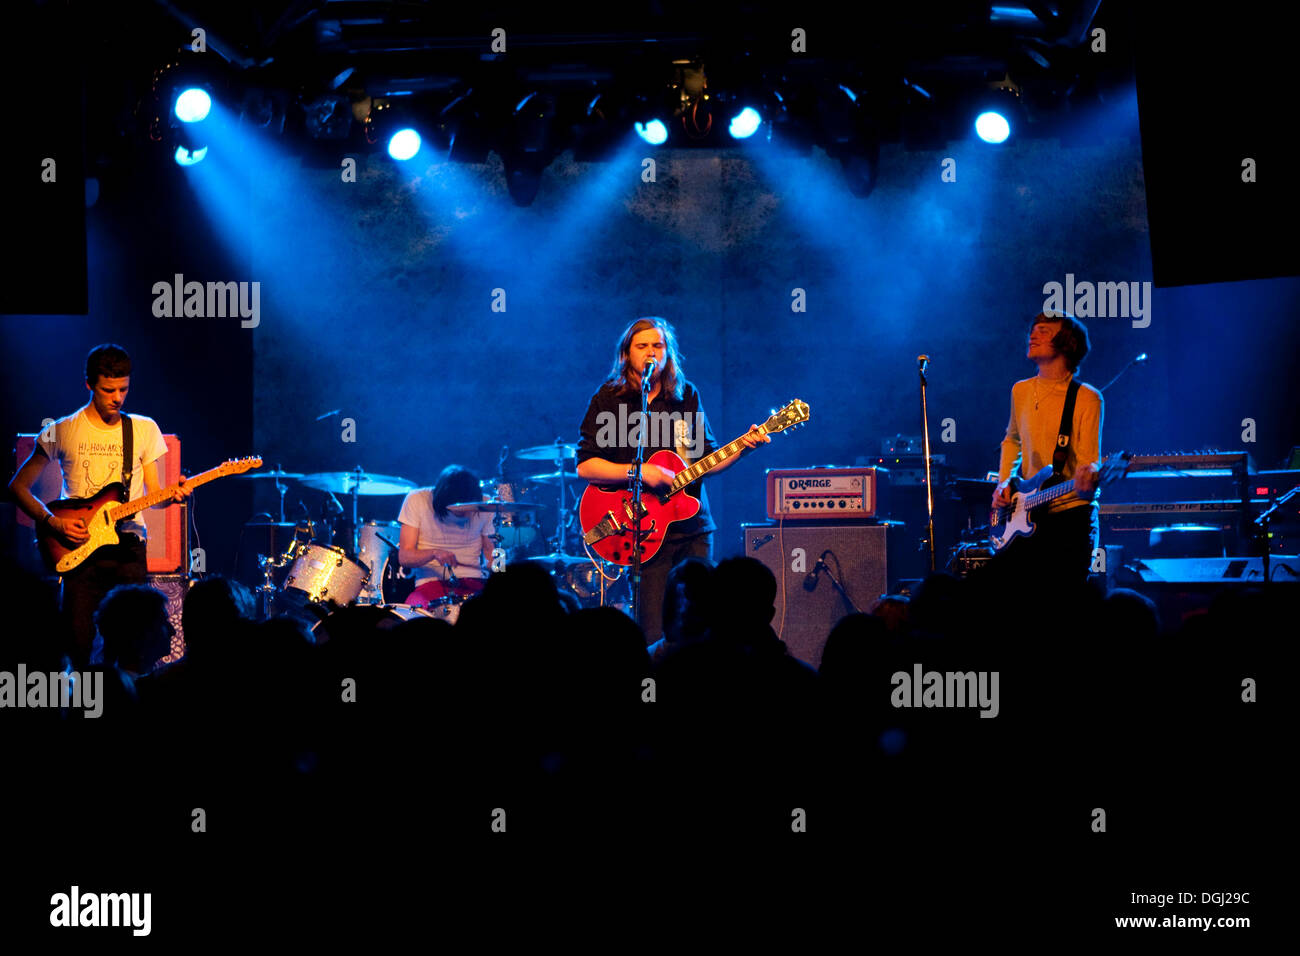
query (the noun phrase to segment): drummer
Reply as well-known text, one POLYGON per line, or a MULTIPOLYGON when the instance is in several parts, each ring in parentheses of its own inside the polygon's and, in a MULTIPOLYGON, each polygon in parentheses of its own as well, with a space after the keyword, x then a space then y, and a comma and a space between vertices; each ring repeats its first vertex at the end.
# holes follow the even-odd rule
POLYGON ((398 561, 416 579, 416 586, 408 600, 409 604, 424 604, 446 595, 471 593, 481 589, 486 567, 490 566, 493 550, 493 514, 489 512, 451 510, 446 506, 458 502, 479 502, 482 498, 479 480, 467 468, 452 464, 443 470, 434 486, 416 489, 407 494, 399 512, 400 531, 398 561))

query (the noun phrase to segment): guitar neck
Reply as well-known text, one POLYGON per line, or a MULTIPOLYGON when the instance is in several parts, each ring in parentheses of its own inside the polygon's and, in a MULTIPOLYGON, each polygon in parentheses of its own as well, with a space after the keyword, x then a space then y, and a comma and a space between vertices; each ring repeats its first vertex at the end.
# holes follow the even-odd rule
POLYGON ((1075 482, 1073 479, 1069 481, 1029 495, 1025 502, 1026 509, 1032 509, 1062 497, 1075 491, 1075 482))
MULTIPOLYGON (((179 484, 174 484, 162 488, 145 496, 120 505, 110 513, 110 518, 115 522, 131 516, 145 509, 171 499, 171 492, 179 484)), ((186 478, 185 482, 188 487, 194 487, 203 484, 220 477, 224 474, 223 469, 219 466, 194 476, 186 478)))
MULTIPOLYGON (((743 451, 746 447, 741 440, 742 436, 719 448, 704 458, 678 473, 668 494, 670 496, 677 493, 691 483, 697 480, 718 465, 743 451)), ((768 434, 768 429, 766 425, 762 425, 757 428, 762 434, 768 434)))

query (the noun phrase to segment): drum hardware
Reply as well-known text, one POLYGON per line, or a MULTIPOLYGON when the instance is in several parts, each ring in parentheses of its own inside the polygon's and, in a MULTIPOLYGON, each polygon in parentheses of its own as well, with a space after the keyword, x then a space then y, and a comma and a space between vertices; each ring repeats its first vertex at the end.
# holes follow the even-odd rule
POLYGON ((273 572, 286 566, 290 561, 294 561, 311 543, 315 533, 315 528, 309 518, 294 525, 294 534, 285 551, 277 555, 257 554, 257 561, 263 575, 263 582, 256 590, 258 597, 258 605, 260 616, 265 617, 270 615, 274 597, 282 590, 274 583, 273 572), (303 541, 299 540, 301 534, 303 541))
POLYGON ((358 553, 360 545, 359 512, 358 500, 361 495, 372 496, 404 495, 416 487, 411 481, 395 476, 367 474, 359 464, 352 472, 325 472, 306 475, 301 481, 302 485, 326 492, 346 494, 351 497, 352 541, 352 554, 358 553))
POLYGON ((623 579, 628 568, 595 559, 555 552, 550 554, 523 559, 531 563, 538 564, 546 568, 555 580, 557 587, 567 590, 578 597, 583 606, 605 606, 607 590, 623 579))
POLYGON ((525 460, 550 461, 554 464, 558 490, 557 532, 555 550, 562 553, 566 550, 568 527, 576 511, 568 507, 566 478, 569 474, 565 467, 567 461, 577 459, 577 444, 565 442, 558 436, 553 444, 526 448, 516 453, 516 457, 525 460))
POLYGON ((244 479, 274 479, 276 489, 279 495, 279 522, 284 524, 285 520, 284 500, 288 487, 284 482, 285 479, 292 480, 297 480, 305 477, 303 473, 284 472, 278 462, 274 470, 262 472, 246 473, 237 477, 244 479))
POLYGON ((493 521, 494 533, 488 536, 494 543, 494 548, 500 548, 505 538, 500 529, 506 524, 503 516, 509 512, 537 512, 542 506, 536 503, 511 501, 494 498, 476 502, 460 502, 447 505, 448 510, 460 514, 478 512, 482 513, 489 512, 494 515, 493 521))

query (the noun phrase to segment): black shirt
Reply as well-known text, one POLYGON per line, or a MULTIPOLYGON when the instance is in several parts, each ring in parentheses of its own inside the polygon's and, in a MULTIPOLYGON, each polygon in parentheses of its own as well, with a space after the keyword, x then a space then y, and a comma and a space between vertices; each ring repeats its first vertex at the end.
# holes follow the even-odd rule
MULTIPOLYGON (((636 390, 622 390, 606 382, 592 397, 581 427, 577 456, 578 465, 591 458, 600 458, 614 463, 631 465, 636 457, 640 418, 641 396, 636 390)), ((661 392, 648 405, 650 421, 645 440, 647 462, 655 451, 664 449, 675 451, 689 465, 715 451, 718 447, 695 387, 688 381, 683 383, 683 398, 679 401, 661 392), (686 449, 678 448, 677 444, 686 444, 686 449)), ((710 513, 702 478, 685 487, 685 492, 699 499, 700 508, 696 517, 672 525, 672 533, 690 535, 714 531, 716 527, 710 513)))

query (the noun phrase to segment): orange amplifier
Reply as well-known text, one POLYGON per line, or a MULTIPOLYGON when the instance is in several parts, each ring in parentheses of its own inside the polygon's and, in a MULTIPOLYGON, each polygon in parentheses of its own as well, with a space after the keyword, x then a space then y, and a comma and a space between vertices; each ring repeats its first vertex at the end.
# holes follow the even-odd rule
POLYGON ((888 482, 889 470, 882 467, 822 467, 806 469, 769 469, 766 473, 766 496, 767 514, 770 519, 809 519, 842 521, 854 519, 872 519, 882 516, 881 495, 888 482))

